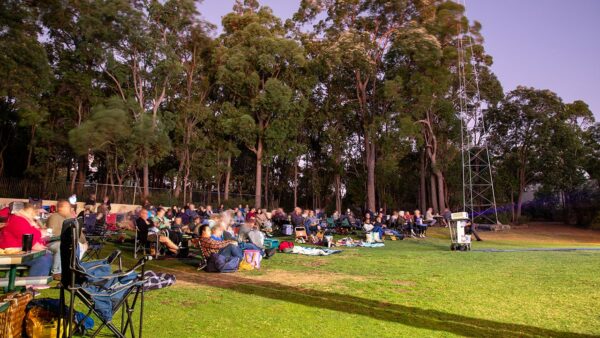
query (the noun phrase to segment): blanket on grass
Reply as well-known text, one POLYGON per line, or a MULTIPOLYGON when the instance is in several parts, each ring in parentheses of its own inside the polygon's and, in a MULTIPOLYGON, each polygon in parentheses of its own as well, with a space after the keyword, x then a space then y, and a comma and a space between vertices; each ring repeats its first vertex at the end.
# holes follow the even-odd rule
POLYGON ((294 246, 291 252, 291 253, 296 254, 306 255, 313 256, 326 256, 342 252, 341 250, 322 249, 318 248, 306 247, 298 246, 294 246))

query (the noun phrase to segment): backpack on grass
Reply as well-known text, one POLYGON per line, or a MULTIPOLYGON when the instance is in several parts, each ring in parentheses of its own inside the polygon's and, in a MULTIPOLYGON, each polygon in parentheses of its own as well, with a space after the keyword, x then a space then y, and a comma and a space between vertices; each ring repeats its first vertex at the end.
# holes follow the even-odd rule
POLYGON ((236 272, 240 264, 240 257, 226 257, 222 255, 214 253, 210 256, 207 261, 206 272, 219 272, 223 273, 236 272))

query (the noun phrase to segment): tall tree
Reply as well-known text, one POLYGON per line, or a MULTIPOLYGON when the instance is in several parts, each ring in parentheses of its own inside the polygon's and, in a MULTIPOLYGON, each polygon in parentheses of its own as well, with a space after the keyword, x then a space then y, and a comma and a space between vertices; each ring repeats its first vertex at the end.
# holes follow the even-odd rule
POLYGON ((256 1, 236 1, 233 12, 223 18, 224 32, 220 38, 216 54, 218 69, 218 79, 222 91, 230 97, 230 103, 223 106, 225 117, 240 130, 237 136, 256 157, 255 206, 261 208, 262 200, 263 165, 266 155, 279 154, 285 152, 288 143, 293 142, 297 124, 300 120, 304 109, 304 97, 302 89, 303 81, 298 79, 302 75, 305 62, 304 50, 297 42, 286 37, 286 31, 281 22, 268 7, 260 7, 256 1))
POLYGON ((348 92, 353 94, 354 109, 360 129, 358 135, 361 139, 367 176, 366 186, 367 208, 375 211, 376 201, 376 160, 380 134, 386 121, 391 120, 390 113, 397 111, 391 109, 394 98, 386 88, 386 82, 390 80, 386 75, 386 65, 385 60, 391 46, 398 35, 404 31, 412 28, 413 22, 418 21, 429 6, 429 1, 404 1, 392 2, 372 0, 353 1, 317 0, 303 0, 294 18, 300 25, 316 21, 313 33, 331 42, 332 47, 328 52, 343 56, 343 73, 348 84, 348 92))

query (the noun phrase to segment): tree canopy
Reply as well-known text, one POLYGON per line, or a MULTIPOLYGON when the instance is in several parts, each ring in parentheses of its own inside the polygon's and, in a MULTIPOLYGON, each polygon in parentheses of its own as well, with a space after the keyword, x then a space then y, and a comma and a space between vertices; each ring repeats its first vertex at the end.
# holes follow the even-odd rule
POLYGON ((194 0, 92 1, 77 2, 8 0, 0 4, 0 152, 0 176, 34 179, 47 185, 62 182, 73 192, 82 193, 86 183, 110 185, 114 200, 125 200, 121 187, 135 185, 144 198, 163 198, 152 191, 169 191, 170 202, 253 203, 257 207, 307 207, 341 211, 346 208, 358 210, 433 208, 435 212, 462 208, 460 91, 458 46, 467 45, 465 51, 479 75, 479 85, 499 204, 513 205, 511 220, 521 218, 524 192, 532 185, 561 198, 563 210, 573 203, 583 189, 599 179, 600 128, 584 101, 565 102, 552 90, 521 87, 505 92, 492 70, 493 57, 486 52, 480 23, 468 20, 460 3, 442 0, 301 0, 292 18, 284 21, 257 0, 237 0, 230 12, 222 18, 222 33, 217 35, 214 24, 203 20, 194 0))

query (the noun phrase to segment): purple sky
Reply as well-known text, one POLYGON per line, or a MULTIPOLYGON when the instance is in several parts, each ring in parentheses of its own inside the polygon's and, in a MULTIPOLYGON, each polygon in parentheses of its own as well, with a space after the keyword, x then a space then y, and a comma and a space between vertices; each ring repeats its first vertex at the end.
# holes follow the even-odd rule
MULTIPOLYGON (((580 99, 588 103, 597 120, 600 120, 600 19, 600 0, 466 0, 468 18, 482 22, 486 49, 494 58, 493 70, 499 78, 505 91, 513 90, 517 85, 523 85, 552 90, 568 102, 580 99)), ((234 0, 205 0, 198 8, 205 19, 220 26, 221 17, 232 9, 234 0)), ((299 1, 295 0, 261 0, 261 4, 271 7, 276 15, 284 19, 289 18, 296 9, 299 1)))

